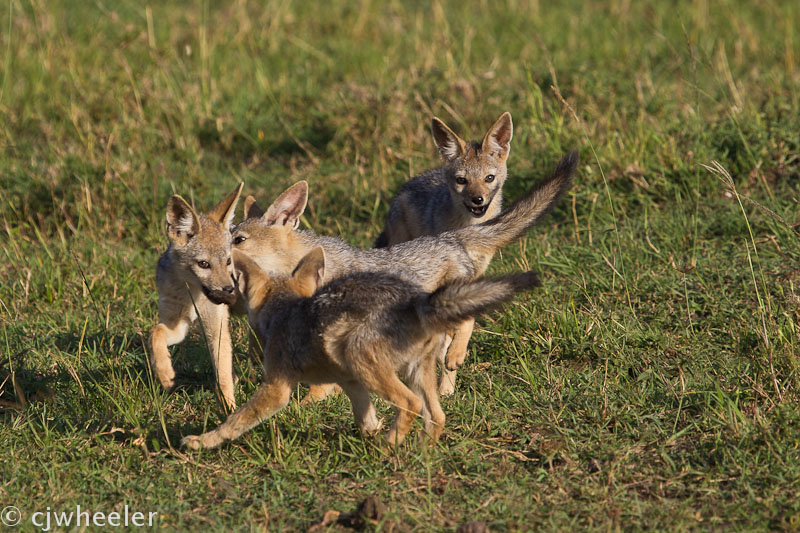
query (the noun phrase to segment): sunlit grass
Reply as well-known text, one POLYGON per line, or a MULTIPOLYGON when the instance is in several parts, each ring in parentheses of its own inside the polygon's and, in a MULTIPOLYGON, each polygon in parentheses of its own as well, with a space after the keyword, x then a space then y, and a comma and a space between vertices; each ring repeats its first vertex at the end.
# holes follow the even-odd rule
MULTIPOLYGON (((496 529, 795 529, 800 527, 799 291, 798 182, 800 165, 799 10, 790 2, 601 3, 483 2, 290 2, 148 5, 135 2, 11 2, 0 8, 0 389, 1 504, 32 511, 85 506, 108 513, 124 505, 159 512, 161 527, 299 530, 319 522, 326 510, 352 511, 370 493, 387 505, 387 519, 411 529, 450 530, 472 519, 496 529), (477 137, 505 109, 515 118, 506 197, 514 198, 547 173, 565 150, 579 148, 583 160, 572 191, 542 225, 495 257, 490 273, 532 268, 543 272, 543 288, 479 322, 455 396, 442 401, 448 420, 441 444, 423 450, 417 436, 395 453, 357 433, 346 397, 303 408, 295 403, 239 440, 217 451, 187 454, 176 448, 181 436, 215 426, 225 417, 213 389, 207 350, 197 331, 173 351, 181 388, 167 396, 150 377, 144 343, 156 316, 155 262, 164 249, 163 208, 174 191, 200 206, 209 206, 240 180, 264 203, 301 178, 312 188, 303 226, 366 248, 379 232, 392 194, 405 180, 437 164, 428 124, 436 114, 466 137, 477 137)), ((233 331, 239 375, 257 379, 246 355, 246 329, 237 321, 233 331)), ((236 392, 241 403, 256 384, 243 379, 236 392)))

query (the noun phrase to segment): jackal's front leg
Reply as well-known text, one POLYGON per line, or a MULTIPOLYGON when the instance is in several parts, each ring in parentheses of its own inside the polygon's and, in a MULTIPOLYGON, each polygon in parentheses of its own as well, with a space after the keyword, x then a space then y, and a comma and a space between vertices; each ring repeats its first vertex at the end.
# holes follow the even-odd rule
POLYGON ((355 418, 356 424, 363 433, 370 434, 378 433, 382 426, 382 422, 378 417, 374 406, 370 398, 369 391, 361 383, 355 382, 342 383, 342 388, 349 398, 351 402, 355 418))
POLYGON ((216 305, 207 300, 197 302, 198 313, 207 342, 215 371, 217 383, 227 408, 233 411, 236 407, 234 392, 234 379, 232 357, 232 346, 229 329, 229 310, 225 304, 216 305))
POLYGON ((445 368, 451 371, 455 370, 462 365, 466 357, 467 345, 472 334, 474 326, 474 318, 470 318, 459 325, 456 330, 452 341, 447 351, 445 358, 445 368))
POLYGON ((150 341, 150 363, 153 373, 163 387, 168 390, 174 386, 175 372, 171 361, 171 357, 168 347, 184 340, 190 325, 189 317, 175 316, 165 312, 160 312, 160 322, 151 330, 150 341))
POLYGON ((274 378, 263 383, 249 401, 229 416, 223 424, 211 431, 198 435, 190 435, 183 438, 181 444, 189 448, 196 450, 203 448, 214 448, 228 441, 235 439, 284 407, 288 404, 293 385, 284 379, 274 378))

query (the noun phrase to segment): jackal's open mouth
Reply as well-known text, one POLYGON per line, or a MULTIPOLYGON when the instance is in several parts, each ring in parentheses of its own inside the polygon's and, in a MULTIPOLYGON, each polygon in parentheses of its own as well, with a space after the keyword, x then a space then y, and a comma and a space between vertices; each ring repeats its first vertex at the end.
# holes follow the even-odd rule
POLYGON ((488 207, 488 204, 481 206, 472 206, 466 205, 467 208, 475 218, 480 217, 484 215, 488 207))

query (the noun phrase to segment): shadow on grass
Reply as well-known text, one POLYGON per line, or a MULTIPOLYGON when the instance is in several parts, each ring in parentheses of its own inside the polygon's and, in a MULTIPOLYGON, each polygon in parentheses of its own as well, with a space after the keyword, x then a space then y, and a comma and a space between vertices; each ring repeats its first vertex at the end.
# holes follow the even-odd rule
POLYGON ((198 127, 197 136, 201 146, 205 149, 215 152, 222 157, 240 160, 250 159, 254 156, 282 157, 305 154, 309 148, 323 152, 334 137, 335 129, 323 120, 316 120, 313 124, 299 125, 293 133, 278 137, 273 136, 265 137, 262 130, 250 131, 244 129, 228 126, 220 128, 213 122, 208 121, 198 127))

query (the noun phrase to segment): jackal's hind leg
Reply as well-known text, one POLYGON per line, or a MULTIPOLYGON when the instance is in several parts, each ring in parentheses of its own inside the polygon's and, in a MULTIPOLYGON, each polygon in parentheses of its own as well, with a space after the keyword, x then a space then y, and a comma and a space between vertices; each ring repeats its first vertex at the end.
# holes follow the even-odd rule
MULTIPOLYGON (((369 391, 375 393, 394 406, 396 413, 395 421, 386 436, 386 441, 393 446, 400 445, 410 429, 414 419, 419 416, 422 408, 422 400, 405 385, 391 369, 370 368, 362 370, 357 377, 366 387, 369 391)), ((367 360, 379 360, 377 357, 366 357, 367 360)))

